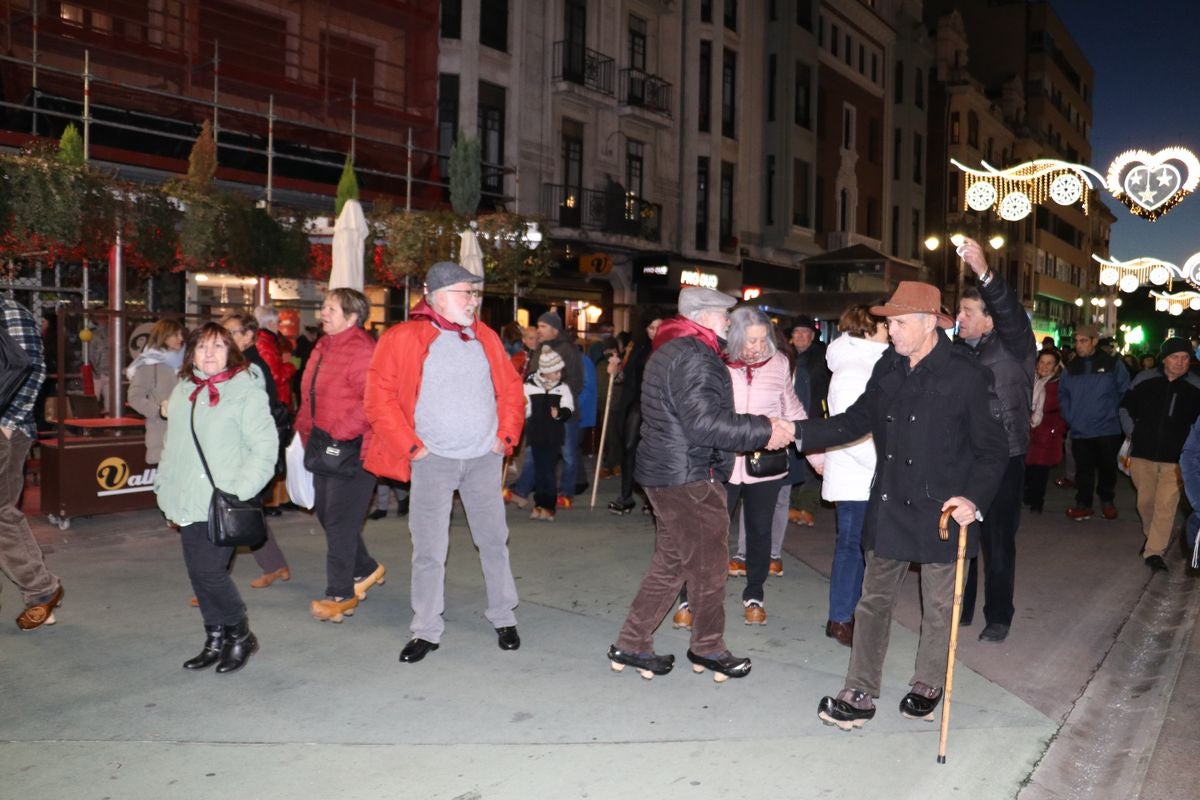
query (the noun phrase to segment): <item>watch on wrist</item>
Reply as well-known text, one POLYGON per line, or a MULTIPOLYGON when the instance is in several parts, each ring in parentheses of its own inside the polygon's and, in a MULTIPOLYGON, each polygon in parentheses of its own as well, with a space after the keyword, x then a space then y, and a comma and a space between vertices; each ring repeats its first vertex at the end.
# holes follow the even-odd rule
POLYGON ((982 512, 977 508, 975 511, 975 520, 981 523, 985 520, 984 519, 982 512))
POLYGON ((981 287, 987 287, 992 281, 994 277, 993 271, 989 268, 979 277, 978 282, 981 287))

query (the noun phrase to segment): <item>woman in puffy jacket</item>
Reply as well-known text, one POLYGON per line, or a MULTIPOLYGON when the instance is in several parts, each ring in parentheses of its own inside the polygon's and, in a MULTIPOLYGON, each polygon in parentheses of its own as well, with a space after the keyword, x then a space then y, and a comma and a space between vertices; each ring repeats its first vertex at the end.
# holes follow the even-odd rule
POLYGON ((206 636, 202 652, 182 665, 195 671, 216 665, 218 674, 239 670, 259 647, 249 628, 244 604, 228 570, 235 548, 216 546, 208 540, 208 514, 214 486, 245 501, 258 495, 273 476, 279 442, 261 376, 251 370, 226 328, 211 321, 192 332, 167 407, 167 432, 155 484, 158 505, 168 520, 179 528, 185 565, 202 615, 206 636))
MULTIPOLYGON (((807 414, 793 388, 788 358, 776 348, 772 322, 766 314, 752 307, 740 307, 731 312, 725 360, 731 376, 735 411, 740 414, 752 414, 791 420, 804 420, 807 414)), ((744 510, 746 526, 746 585, 743 591, 745 624, 765 624, 764 585, 769 571, 772 521, 780 491, 787 474, 786 467, 777 475, 754 477, 747 470, 747 454, 738 454, 726 486, 729 509, 732 515, 740 500, 744 510)), ((809 460, 819 467, 822 455, 812 455, 809 460)))
MULTIPOLYGON (((876 463, 875 448, 869 435, 856 442, 826 451, 821 498, 836 504, 837 531, 829 595, 829 609, 825 631, 827 636, 848 647, 852 645, 854 611, 860 596, 865 564, 861 543, 870 490, 876 463)), ((867 305, 851 305, 841 314, 837 328, 843 335, 833 340, 827 348, 826 362, 832 374, 829 386, 828 401, 830 416, 841 413, 854 403, 864 391, 876 362, 889 346, 886 319, 871 315, 867 305)))
POLYGON ((1026 462, 1024 502, 1035 512, 1042 513, 1049 471, 1063 460, 1064 440, 1067 426, 1060 410, 1058 393, 1061 364, 1059 353, 1054 350, 1044 350, 1039 353, 1035 368, 1035 379, 1033 387, 1030 441, 1026 462))
POLYGON ((154 325, 143 349, 125 371, 130 381, 127 398, 129 405, 145 418, 146 464, 158 465, 162 451, 167 422, 162 413, 163 404, 167 401, 179 380, 178 375, 184 356, 183 345, 186 330, 177 319, 162 319, 154 325))
POLYGON ((307 445, 315 426, 338 442, 359 441, 359 455, 349 464, 350 475, 319 474, 314 468, 315 512, 324 529, 327 542, 327 584, 324 598, 312 601, 311 614, 316 620, 338 622, 351 615, 372 585, 383 582, 385 570, 367 551, 362 534, 377 478, 362 467, 361 457, 366 453, 372 432, 363 405, 367 375, 376 342, 362 327, 369 313, 369 304, 363 293, 347 288, 331 289, 321 306, 320 317, 324 335, 317 341, 301 381, 301 406, 293 426, 307 445))

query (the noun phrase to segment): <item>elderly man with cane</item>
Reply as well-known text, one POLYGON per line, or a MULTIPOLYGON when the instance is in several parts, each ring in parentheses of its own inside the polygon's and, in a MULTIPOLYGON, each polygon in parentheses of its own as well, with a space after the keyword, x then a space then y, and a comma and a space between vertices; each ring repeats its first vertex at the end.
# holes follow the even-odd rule
POLYGON ((947 664, 957 545, 938 538, 939 516, 949 508, 956 523, 970 525, 967 552, 972 556, 978 549, 978 525, 998 488, 1009 455, 990 371, 962 348, 956 348, 939 329, 953 326, 952 318, 941 311, 940 291, 932 285, 903 281, 884 305, 870 308, 872 314, 887 317, 892 346, 879 358, 862 396, 846 411, 830 418, 795 422, 796 446, 802 450, 834 447, 872 433, 877 460, 863 533, 866 565, 861 597, 855 612, 855 635, 843 691, 819 701, 818 716, 824 722, 849 731, 875 716, 874 698, 881 696, 883 668, 895 599, 912 562, 920 563, 923 613, 915 670, 899 711, 908 718, 931 720, 943 694, 947 664))

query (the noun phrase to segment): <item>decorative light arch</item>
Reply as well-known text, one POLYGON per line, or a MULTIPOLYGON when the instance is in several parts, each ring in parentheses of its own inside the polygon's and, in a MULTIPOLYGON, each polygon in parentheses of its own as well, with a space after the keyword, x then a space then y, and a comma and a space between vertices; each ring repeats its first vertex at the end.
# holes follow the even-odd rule
POLYGON ((1054 159, 1041 159, 1004 169, 998 169, 982 160, 980 170, 970 167, 952 158, 950 162, 964 174, 963 210, 985 211, 993 208, 997 215, 1007 221, 1017 221, 1029 215, 1035 206, 1050 200, 1067 207, 1081 201, 1084 214, 1088 211, 1091 191, 1095 188, 1093 176, 1102 187, 1105 183, 1104 176, 1087 166, 1054 159))

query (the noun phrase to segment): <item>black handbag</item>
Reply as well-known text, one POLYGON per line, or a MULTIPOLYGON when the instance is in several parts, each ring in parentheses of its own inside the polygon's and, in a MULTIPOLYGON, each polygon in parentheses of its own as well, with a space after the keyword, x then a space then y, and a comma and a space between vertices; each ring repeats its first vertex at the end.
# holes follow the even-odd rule
POLYGON ((786 448, 775 450, 758 449, 745 455, 745 467, 748 475, 757 478, 772 478, 779 477, 787 473, 789 468, 788 452, 786 448))
POLYGON ((209 481, 213 488, 208 514, 207 538, 213 545, 221 547, 236 547, 243 546, 254 548, 262 544, 268 535, 261 497, 257 495, 253 499, 242 501, 235 495, 219 490, 213 481, 207 462, 195 431, 194 420, 196 402, 193 401, 191 416, 191 429, 196 448, 209 481))
POLYGON ((361 435, 349 440, 334 439, 329 433, 316 426, 316 399, 315 388, 320 368, 324 355, 314 369, 314 374, 310 389, 310 407, 313 424, 305 444, 304 465, 311 473, 333 477, 355 477, 360 469, 361 435))

